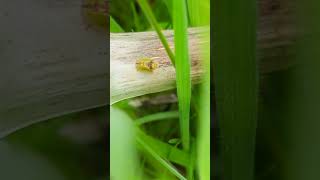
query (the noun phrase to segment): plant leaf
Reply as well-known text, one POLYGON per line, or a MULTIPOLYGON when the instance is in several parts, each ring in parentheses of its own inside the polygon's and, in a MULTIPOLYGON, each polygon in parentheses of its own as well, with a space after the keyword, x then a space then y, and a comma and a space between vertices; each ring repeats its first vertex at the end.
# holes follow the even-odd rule
POLYGON ((180 124, 181 129, 182 143, 185 150, 189 152, 190 146, 190 135, 189 122, 190 108, 191 90, 190 67, 190 62, 188 48, 187 23, 187 16, 186 5, 184 0, 176 0, 173 2, 174 12, 173 20, 174 28, 174 40, 175 44, 176 66, 176 72, 177 90, 179 106, 180 124))
POLYGON ((124 31, 118 23, 114 20, 112 16, 110 16, 110 32, 115 32, 113 33, 120 32, 124 32, 124 31))
POLYGON ((254 0, 242 1, 222 0, 214 0, 213 3, 213 34, 214 43, 213 48, 213 61, 217 107, 217 114, 223 139, 222 146, 222 159, 224 172, 223 177, 229 180, 252 180, 254 172, 254 163, 255 141, 257 118, 257 102, 258 80, 256 50, 256 10, 257 2, 254 0))
POLYGON ((162 112, 149 115, 143 117, 136 120, 135 123, 135 124, 140 125, 147 123, 156 121, 161 120, 177 118, 179 118, 179 115, 178 111, 170 111, 168 112, 162 112))

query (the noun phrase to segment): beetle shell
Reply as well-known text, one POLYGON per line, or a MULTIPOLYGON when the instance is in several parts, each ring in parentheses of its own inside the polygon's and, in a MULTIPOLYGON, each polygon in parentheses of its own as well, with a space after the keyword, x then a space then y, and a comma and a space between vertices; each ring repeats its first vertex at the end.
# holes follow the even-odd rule
POLYGON ((136 68, 138 71, 142 71, 151 72, 157 68, 158 67, 158 63, 155 61, 149 58, 140 58, 142 59, 138 59, 136 62, 136 68))

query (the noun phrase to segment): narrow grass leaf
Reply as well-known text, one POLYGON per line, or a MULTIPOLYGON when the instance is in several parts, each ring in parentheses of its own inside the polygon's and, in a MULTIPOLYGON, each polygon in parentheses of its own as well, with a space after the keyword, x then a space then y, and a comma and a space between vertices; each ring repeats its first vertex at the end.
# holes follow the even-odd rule
POLYGON ((135 123, 135 124, 140 126, 141 125, 143 124, 152 122, 162 120, 170 119, 179 118, 179 114, 178 111, 171 111, 167 112, 162 112, 149 115, 143 117, 136 120, 135 123))
MULTIPOLYGON (((193 143, 191 143, 190 154, 189 152, 190 156, 190 160, 189 160, 190 162, 187 167, 187 172, 188 180, 193 180, 195 178, 194 174, 196 159, 197 159, 196 148, 196 143, 197 142, 193 141, 193 143)), ((192 139, 194 140, 195 140, 196 139, 192 139)))
POLYGON ((197 26, 201 26, 208 25, 207 20, 210 19, 210 1, 206 0, 187 0, 189 21, 190 26, 196 27, 197 26))
POLYGON ((200 6, 199 2, 202 0, 188 0, 187 3, 188 10, 189 22, 190 20, 189 24, 192 26, 195 26, 199 24, 199 17, 200 19, 199 13, 200 9, 199 6, 200 8, 199 4, 200 6))
POLYGON ((222 155, 224 179, 233 180, 253 180, 254 170, 254 164, 255 142, 257 118, 257 102, 258 80, 256 52, 256 12, 257 0, 240 1, 228 0, 213 0, 213 37, 214 41, 213 50, 213 63, 216 92, 217 110, 221 133, 223 139, 221 151, 222 155))
POLYGON ((155 18, 149 5, 146 0, 137 0, 142 10, 147 18, 149 22, 153 27, 157 33, 159 37, 159 38, 163 45, 170 59, 174 67, 175 65, 175 58, 173 53, 164 35, 161 30, 161 28, 158 24, 156 18, 155 18))
POLYGON ((163 158, 167 159, 170 161, 185 167, 187 167, 189 163, 189 154, 175 147, 161 141, 150 136, 146 134, 142 131, 138 129, 137 132, 136 136, 138 137, 150 146, 158 154, 163 158))
POLYGON ((118 23, 114 20, 112 16, 110 16, 110 32, 119 33, 120 32, 124 32, 124 31, 118 23))
POLYGON ((187 15, 186 4, 184 0, 174 0, 173 3, 174 12, 173 13, 174 37, 175 46, 176 64, 176 72, 177 90, 179 106, 180 123, 181 133, 182 142, 184 150, 189 151, 190 147, 190 131, 189 124, 190 107, 191 91, 190 68, 190 63, 188 49, 187 20, 187 15))
MULTIPOLYGON (((190 153, 190 108, 191 94, 190 63, 188 47, 188 35, 187 30, 188 24, 186 0, 175 0, 173 3, 173 16, 174 38, 175 45, 176 65, 176 74, 177 92, 178 98, 179 112, 180 120, 179 118, 180 126, 180 130, 183 148, 185 151, 190 153)), ((193 179, 193 167, 188 166, 187 171, 187 178, 191 180, 193 179)))
POLYGON ((173 12, 172 14, 173 10, 172 0, 163 0, 163 1, 165 4, 171 17, 172 17, 172 16, 173 12))
MULTIPOLYGON (((200 94, 199 103, 200 105, 198 125, 199 125, 198 131, 197 144, 198 145, 197 150, 197 165, 200 179, 210 179, 210 137, 210 131, 211 127, 210 122, 213 121, 210 117, 210 58, 210 41, 208 41, 201 46, 201 57, 203 64, 205 73, 204 75, 203 82, 200 87, 200 91, 199 96, 200 94)), ((210 9, 203 9, 199 12, 200 20, 199 24, 208 26, 210 23, 210 9)), ((210 5, 210 0, 199 0, 198 3, 202 6, 210 5)), ((206 30, 202 38, 206 39, 210 39, 210 32, 206 30)))
POLYGON ((131 7, 133 15, 134 23, 135 27, 135 31, 140 31, 141 29, 141 27, 139 18, 136 8, 135 3, 133 0, 130 5, 131 5, 131 7))
POLYGON ((139 144, 154 158, 161 164, 170 172, 181 180, 187 180, 183 175, 179 173, 179 172, 174 166, 157 154, 153 148, 152 148, 146 143, 141 139, 138 136, 136 139, 138 143, 139 144))

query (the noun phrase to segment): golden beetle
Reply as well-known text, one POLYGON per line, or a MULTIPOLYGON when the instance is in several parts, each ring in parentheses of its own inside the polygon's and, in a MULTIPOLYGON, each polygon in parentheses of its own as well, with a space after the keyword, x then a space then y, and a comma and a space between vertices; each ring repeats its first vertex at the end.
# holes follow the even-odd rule
POLYGON ((138 71, 142 71, 151 72, 155 69, 158 68, 158 63, 155 61, 149 58, 140 58, 142 59, 138 59, 136 62, 136 68, 138 71))

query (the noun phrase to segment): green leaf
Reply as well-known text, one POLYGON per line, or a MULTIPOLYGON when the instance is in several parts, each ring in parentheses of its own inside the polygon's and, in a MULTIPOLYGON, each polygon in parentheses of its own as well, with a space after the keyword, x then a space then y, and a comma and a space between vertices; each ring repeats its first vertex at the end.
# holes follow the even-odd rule
POLYGON ((142 131, 138 129, 137 132, 137 137, 146 143, 158 154, 163 158, 167 159, 170 161, 185 167, 188 166, 189 162, 189 154, 175 147, 156 139, 146 134, 142 131))
POLYGON ((142 138, 137 137, 136 139, 139 145, 146 151, 161 164, 170 172, 180 179, 182 180, 186 180, 186 178, 181 175, 179 171, 171 164, 166 160, 159 155, 153 148, 141 139, 142 138))
POLYGON ((115 33, 120 32, 124 32, 124 31, 118 23, 114 20, 112 16, 110 16, 110 32, 114 32, 115 33))
MULTIPOLYGON (((174 40, 175 44, 176 76, 177 90, 179 110, 180 121, 180 130, 183 148, 185 151, 190 153, 190 110, 191 92, 190 63, 188 45, 188 37, 187 28, 188 24, 187 15, 187 8, 185 0, 175 0, 173 3, 174 12, 173 13, 174 40)), ((188 179, 193 179, 193 163, 190 163, 187 169, 187 173, 188 179)))
POLYGON ((169 144, 173 144, 174 145, 179 143, 180 141, 180 139, 176 138, 172 138, 174 139, 170 139, 168 142, 169 144))
POLYGON ((210 1, 206 0, 187 0, 188 12, 189 22, 191 26, 199 26, 208 25, 207 20, 210 19, 210 1))
POLYGON ((168 119, 179 118, 179 114, 178 111, 171 111, 167 112, 162 112, 149 115, 143 117, 136 120, 135 123, 135 124, 140 125, 151 122, 162 120, 168 119))
MULTIPOLYGON (((199 126, 197 135, 197 163, 199 174, 200 179, 210 179, 210 157, 210 141, 210 121, 211 123, 210 114, 210 41, 204 41, 207 43, 202 44, 201 49, 202 50, 201 57, 205 73, 204 75, 203 82, 200 86, 199 95, 199 113, 198 124, 199 126)), ((210 8, 202 9, 199 13, 200 18, 201 16, 200 23, 202 25, 206 26, 210 25, 210 8)), ((199 0, 198 3, 202 5, 207 5, 207 7, 210 7, 210 0, 199 0)), ((210 31, 206 31, 202 38, 206 39, 210 39, 210 31)))
POLYGON ((163 0, 163 1, 165 4, 171 17, 172 17, 172 16, 173 12, 172 14, 173 10, 173 6, 172 1, 174 0, 163 0))
POLYGON ((173 20, 174 30, 175 54, 176 56, 176 72, 177 90, 179 106, 180 124, 182 140, 183 148, 188 152, 190 148, 190 135, 189 122, 190 108, 191 90, 190 67, 190 62, 188 48, 187 22, 187 16, 186 5, 184 0, 176 0, 173 2, 174 12, 173 20))
POLYGON ((135 31, 140 31, 142 29, 141 26, 139 17, 136 9, 135 2, 136 1, 133 1, 130 3, 133 15, 133 19, 135 28, 135 31))
POLYGON ((257 16, 256 12, 257 0, 240 1, 226 0, 213 0, 213 8, 213 37, 214 41, 213 50, 213 61, 217 107, 217 114, 223 139, 223 143, 221 152, 224 172, 223 177, 229 180, 252 180, 254 173, 254 164, 255 142, 257 119, 257 104, 258 80, 256 50, 256 24, 257 16))

